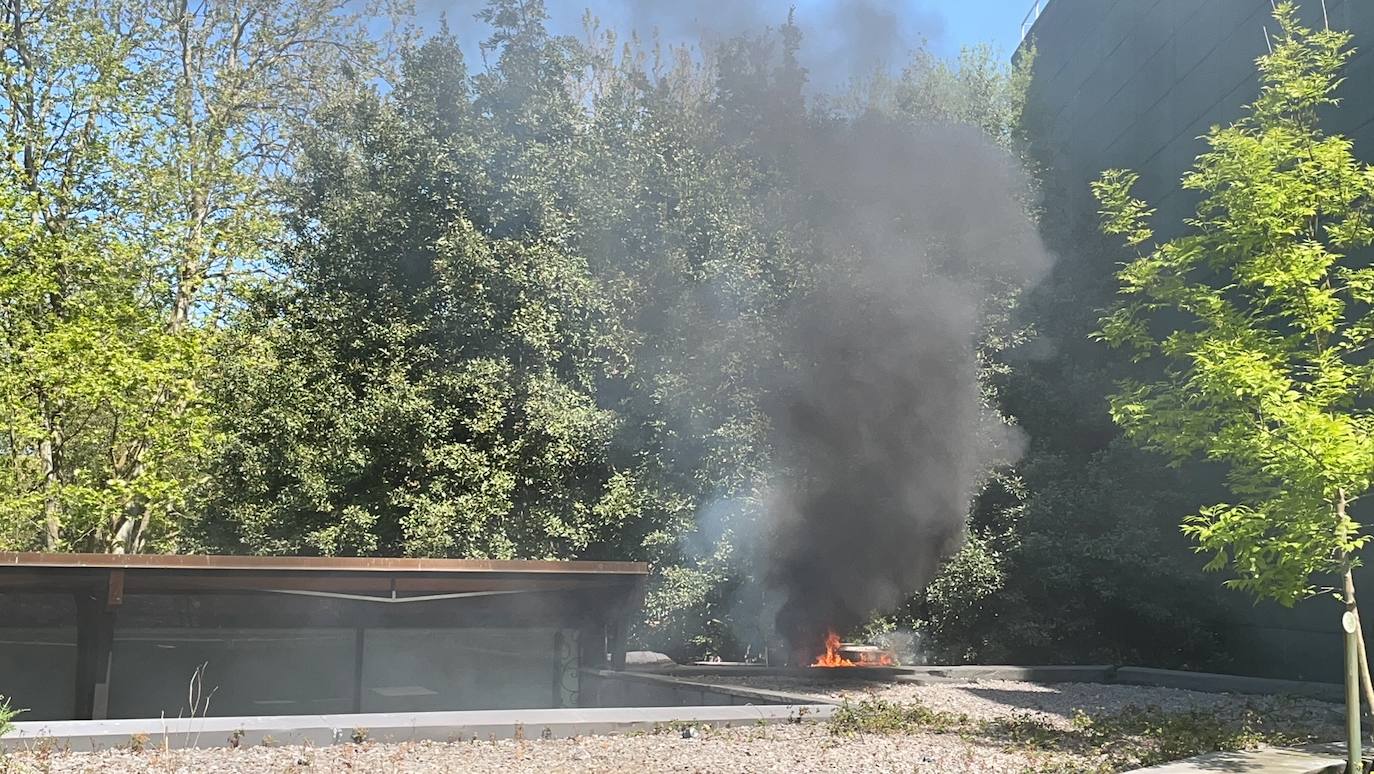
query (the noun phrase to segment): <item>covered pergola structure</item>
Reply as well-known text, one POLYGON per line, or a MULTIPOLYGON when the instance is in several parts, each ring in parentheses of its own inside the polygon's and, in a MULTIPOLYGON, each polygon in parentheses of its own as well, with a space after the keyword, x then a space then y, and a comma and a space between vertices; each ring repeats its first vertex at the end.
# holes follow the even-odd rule
POLYGON ((648 569, 643 563, 443 559, 0 553, 0 693, 30 711, 25 720, 285 714, 570 707, 579 705, 581 669, 623 666, 626 627, 642 602, 648 569))

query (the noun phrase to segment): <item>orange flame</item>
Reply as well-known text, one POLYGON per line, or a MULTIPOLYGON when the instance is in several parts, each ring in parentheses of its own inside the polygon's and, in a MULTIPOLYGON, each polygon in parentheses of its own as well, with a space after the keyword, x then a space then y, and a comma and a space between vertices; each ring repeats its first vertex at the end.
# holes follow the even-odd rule
POLYGON ((816 659, 811 666, 816 667, 852 667, 856 666, 855 662, 846 659, 839 654, 841 643, 840 637, 831 629, 827 635, 825 642, 825 653, 816 659))
POLYGON ((896 666, 896 661, 889 653, 883 653, 878 655, 876 662, 876 666, 896 666))
POLYGON ((843 644, 839 636, 831 629, 825 638, 825 652, 812 663, 811 667, 859 667, 896 666, 896 661, 891 653, 874 649, 858 649, 858 660, 853 660, 841 654, 840 651, 843 644))

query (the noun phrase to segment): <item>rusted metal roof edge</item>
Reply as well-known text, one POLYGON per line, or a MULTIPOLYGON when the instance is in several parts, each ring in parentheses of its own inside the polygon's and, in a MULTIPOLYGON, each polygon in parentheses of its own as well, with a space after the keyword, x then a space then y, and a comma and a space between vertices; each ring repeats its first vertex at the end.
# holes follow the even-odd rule
POLYGON ((33 552, 0 552, 0 569, 7 567, 82 569, 275 571, 358 572, 455 572, 476 573, 648 575, 648 563, 638 562, 599 561, 446 559, 396 557, 325 557, 202 555, 48 553, 33 552))

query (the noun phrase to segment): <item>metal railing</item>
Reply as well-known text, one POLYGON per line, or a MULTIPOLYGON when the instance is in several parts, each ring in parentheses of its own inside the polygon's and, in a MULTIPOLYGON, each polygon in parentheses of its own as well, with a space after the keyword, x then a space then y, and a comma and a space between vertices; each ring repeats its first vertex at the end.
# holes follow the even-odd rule
POLYGON ((1024 17, 1020 27, 1020 35, 1022 42, 1026 37, 1041 13, 1050 0, 1034 0, 1033 5, 1024 17))

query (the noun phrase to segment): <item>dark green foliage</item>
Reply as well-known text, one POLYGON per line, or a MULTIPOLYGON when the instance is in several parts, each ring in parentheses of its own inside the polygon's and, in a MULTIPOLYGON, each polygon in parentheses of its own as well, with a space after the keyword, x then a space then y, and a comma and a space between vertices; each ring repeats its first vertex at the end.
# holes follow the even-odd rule
POLYGON ((410 57, 394 104, 362 90, 334 107, 310 142, 300 173, 302 198, 293 220, 297 241, 288 255, 294 286, 266 297, 231 335, 226 358, 235 365, 217 386, 222 400, 236 409, 225 417, 227 437, 207 509, 204 536, 214 544, 265 552, 376 553, 487 557, 579 555, 612 541, 625 520, 637 515, 629 478, 606 464, 615 416, 596 402, 599 388, 625 371, 625 354, 614 316, 584 260, 537 227, 544 218, 536 205, 518 215, 483 207, 486 184, 476 149, 484 131, 468 102, 460 55, 451 40, 436 39, 410 57))
POLYGON ((1098 309, 1110 303, 1114 289, 1091 221, 1075 223, 1072 215, 1091 205, 1055 190, 1049 177, 1041 228, 1059 260, 1047 280, 1024 297, 1022 317, 1037 335, 998 354, 992 379, 1002 411, 1015 418, 1030 443, 1015 469, 994 480, 975 503, 970 520, 971 540, 929 588, 896 622, 926 632, 930 658, 938 662, 1029 663, 1135 663, 1180 668, 1225 669, 1226 635, 1230 614, 1216 584, 1201 573, 1202 565, 1178 530, 1178 518, 1216 495, 1221 476, 1207 468, 1182 471, 1168 468, 1163 459, 1123 441, 1108 415, 1106 396, 1129 362, 1119 354, 1088 341, 1098 309))
POLYGON ((1226 649, 1221 632, 1227 619, 1215 585, 1206 583, 1175 524, 1159 515, 1168 508, 1186 506, 1189 489, 1203 486, 1189 481, 1179 493, 1175 478, 1147 454, 1114 440, 1105 450, 1085 458, 1034 450, 1021 466, 1027 490, 1034 493, 1007 516, 1012 522, 991 537, 969 543, 972 548, 984 547, 985 560, 952 564, 953 578, 939 580, 930 591, 927 616, 940 655, 951 660, 980 660, 985 662, 1162 664, 1195 668, 1223 668, 1226 649), (1000 588, 979 590, 978 583, 987 576, 1000 580, 1000 588))

